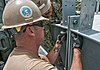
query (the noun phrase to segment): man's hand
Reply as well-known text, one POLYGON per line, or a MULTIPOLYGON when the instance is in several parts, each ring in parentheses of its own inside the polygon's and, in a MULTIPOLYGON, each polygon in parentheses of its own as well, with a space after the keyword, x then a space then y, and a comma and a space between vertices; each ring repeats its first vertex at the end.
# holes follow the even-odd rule
POLYGON ((67 33, 68 32, 65 32, 61 31, 59 35, 58 33, 57 40, 57 42, 58 40, 60 44, 61 43, 63 39, 67 33))

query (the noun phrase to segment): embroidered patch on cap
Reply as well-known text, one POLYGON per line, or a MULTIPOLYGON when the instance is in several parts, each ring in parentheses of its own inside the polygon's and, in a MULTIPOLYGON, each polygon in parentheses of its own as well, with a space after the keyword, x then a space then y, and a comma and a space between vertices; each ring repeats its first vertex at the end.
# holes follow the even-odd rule
POLYGON ((28 6, 23 6, 20 8, 20 12, 23 17, 28 18, 32 16, 32 9, 28 6))

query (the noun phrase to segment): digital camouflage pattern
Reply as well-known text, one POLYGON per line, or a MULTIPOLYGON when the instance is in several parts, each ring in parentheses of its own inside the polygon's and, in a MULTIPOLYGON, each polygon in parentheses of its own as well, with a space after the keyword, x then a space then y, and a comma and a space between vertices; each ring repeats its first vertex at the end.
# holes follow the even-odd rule
POLYGON ((52 3, 53 13, 51 17, 50 16, 50 21, 49 22, 47 21, 42 22, 44 23, 45 35, 45 40, 43 45, 45 46, 44 49, 45 47, 47 51, 51 50, 49 49, 52 48, 54 44, 54 40, 53 42, 51 33, 50 29, 51 31, 51 27, 50 24, 51 26, 51 21, 57 20, 61 20, 62 16, 62 6, 61 8, 62 4, 61 0, 53 0, 52 3))

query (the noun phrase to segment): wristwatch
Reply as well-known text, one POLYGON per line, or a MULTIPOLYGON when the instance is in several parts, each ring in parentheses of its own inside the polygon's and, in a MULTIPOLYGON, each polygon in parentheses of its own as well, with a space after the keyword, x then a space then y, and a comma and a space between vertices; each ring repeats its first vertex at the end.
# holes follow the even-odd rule
POLYGON ((54 48, 54 53, 57 53, 61 50, 59 48, 54 48))

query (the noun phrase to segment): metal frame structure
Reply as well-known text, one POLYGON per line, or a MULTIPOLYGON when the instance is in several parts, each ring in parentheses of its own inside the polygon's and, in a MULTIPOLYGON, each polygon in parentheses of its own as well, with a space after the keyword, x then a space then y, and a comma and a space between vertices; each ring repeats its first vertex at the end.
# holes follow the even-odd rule
MULTIPOLYGON (((73 41, 74 37, 73 39, 73 34, 75 35, 77 39, 82 38, 82 41, 80 41, 82 44, 78 46, 81 46, 82 54, 82 60, 83 70, 100 70, 100 66, 99 68, 100 62, 100 56, 99 52, 100 54, 99 48, 100 50, 100 32, 91 28, 94 26, 92 25, 95 24, 95 21, 93 24, 94 17, 95 16, 96 18, 95 12, 96 4, 96 0, 82 0, 81 5, 81 14, 79 15, 75 15, 76 8, 72 6, 75 6, 76 1, 74 0, 63 0, 62 5, 63 9, 62 14, 63 12, 62 21, 60 21, 64 23, 60 24, 53 24, 52 26, 52 30, 53 28, 54 32, 52 32, 54 36, 54 39, 56 39, 57 33, 58 35, 60 31, 67 31, 66 36, 67 34, 66 40, 63 41, 63 45, 60 53, 64 59, 63 58, 63 62, 65 65, 65 70, 70 70, 70 68, 72 60, 73 45, 75 42, 73 41), (66 47, 66 51, 65 49, 66 47)), ((99 23, 98 19, 97 18, 96 22, 97 23, 97 22, 99 23)), ((100 24, 98 24, 96 24, 98 25, 100 24)), ((96 25, 95 26, 96 28, 96 25)))

